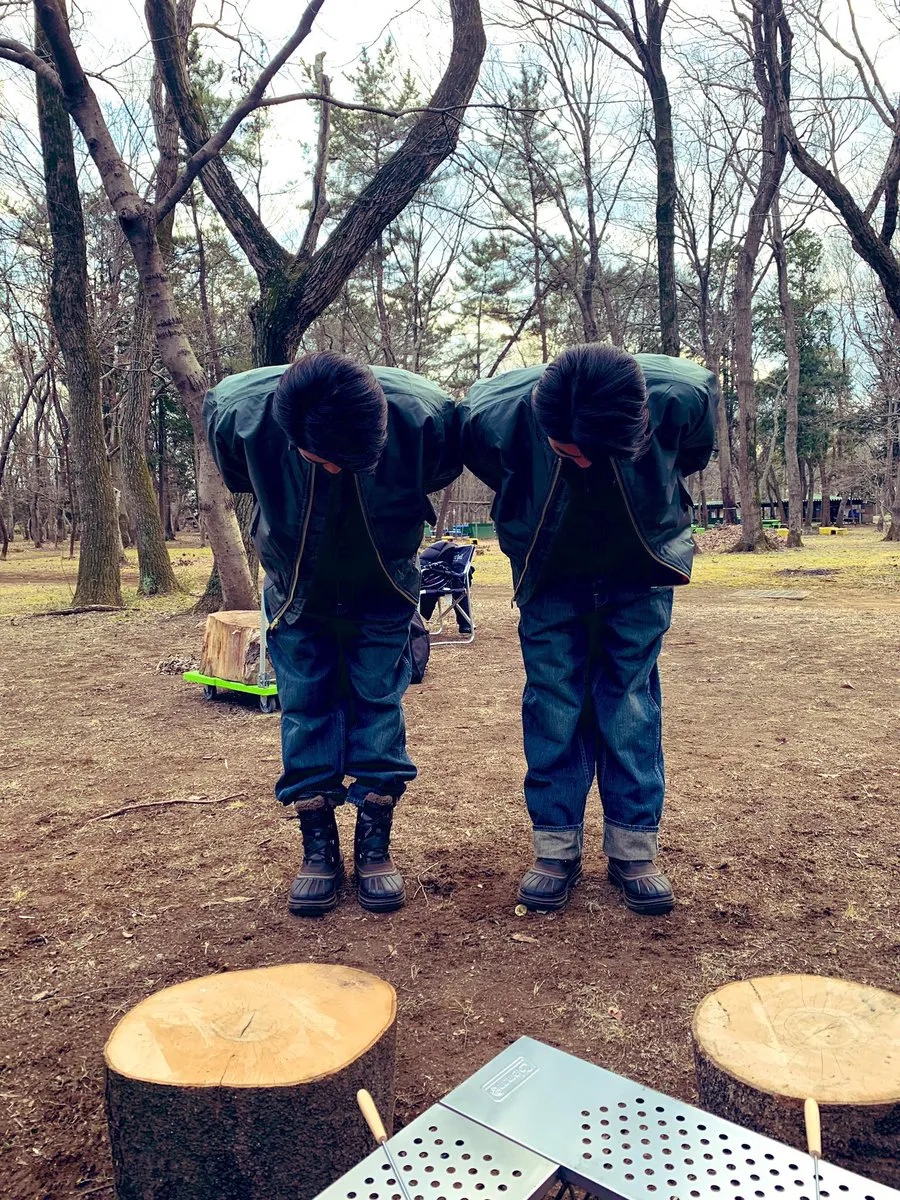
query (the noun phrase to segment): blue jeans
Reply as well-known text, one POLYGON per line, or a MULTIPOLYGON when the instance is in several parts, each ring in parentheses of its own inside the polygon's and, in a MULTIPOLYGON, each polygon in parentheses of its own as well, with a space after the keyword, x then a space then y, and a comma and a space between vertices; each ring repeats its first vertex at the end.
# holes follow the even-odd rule
POLYGON ((663 637, 671 621, 673 589, 623 588, 588 579, 569 579, 544 587, 521 609, 519 631, 527 680, 523 700, 523 732, 527 768, 525 795, 533 829, 536 856, 570 860, 581 855, 586 797, 596 777, 604 813, 604 851, 609 857, 627 860, 654 859, 664 796, 661 697, 657 660, 663 637))
POLYGON ((417 772, 406 752, 402 699, 410 681, 409 631, 413 608, 399 596, 384 595, 337 605, 333 614, 289 613, 269 634, 268 646, 277 681, 281 715, 283 772, 275 787, 276 798, 284 804, 321 795, 360 806, 369 793, 399 797, 417 772), (344 787, 345 775, 354 778, 349 790, 344 787))

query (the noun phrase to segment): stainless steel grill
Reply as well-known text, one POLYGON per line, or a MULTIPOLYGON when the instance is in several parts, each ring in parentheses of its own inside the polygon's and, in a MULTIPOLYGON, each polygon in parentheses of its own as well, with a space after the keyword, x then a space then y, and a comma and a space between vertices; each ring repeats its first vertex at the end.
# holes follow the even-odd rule
MULTIPOLYGON (((638 1200, 814 1200, 813 1160, 806 1154, 528 1038, 521 1039, 444 1098, 443 1105, 560 1164, 562 1178, 599 1196, 638 1200)), ((821 1196, 826 1200, 898 1200, 899 1193, 823 1162, 820 1167, 821 1196)))
MULTIPOLYGON (((542 1195, 557 1177, 557 1164, 437 1104, 432 1107, 389 1140, 390 1148, 413 1200, 527 1200, 542 1195)), ((402 1195, 384 1154, 379 1149, 320 1195, 319 1200, 402 1200, 402 1195)))
MULTIPOLYGON (((395 1136, 389 1144, 414 1200, 530 1200, 543 1195, 557 1182, 570 1183, 606 1200, 815 1200, 813 1166, 810 1156, 532 1040, 523 1037, 395 1136)), ((403 1200, 383 1152, 377 1151, 320 1195, 319 1200, 403 1200)), ((823 1161, 819 1175, 821 1200, 900 1200, 900 1193, 823 1161)))

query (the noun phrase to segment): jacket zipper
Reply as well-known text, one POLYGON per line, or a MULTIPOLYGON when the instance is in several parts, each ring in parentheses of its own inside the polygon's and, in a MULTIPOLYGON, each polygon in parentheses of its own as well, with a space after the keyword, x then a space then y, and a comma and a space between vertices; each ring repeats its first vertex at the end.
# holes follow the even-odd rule
POLYGON ((358 474, 354 478, 361 510, 369 537, 379 563, 385 575, 393 588, 416 607, 418 607, 419 600, 398 585, 387 570, 373 535, 358 474))
POLYGON ((547 514, 561 470, 562 462, 557 458, 546 498, 541 513, 538 524, 526 554, 525 562, 511 601, 511 608, 514 604, 528 569, 531 556, 547 514))
POLYGON ((273 630, 292 603, 296 592, 301 561, 304 552, 313 504, 316 473, 314 467, 310 474, 310 485, 308 501, 301 534, 301 540, 294 568, 292 580, 288 596, 285 602, 278 611, 269 624, 268 629, 273 630))
POLYGON ((647 552, 656 562, 667 569, 680 575, 686 583, 690 581, 689 577, 667 562, 654 552, 638 525, 631 508, 626 489, 624 485, 618 464, 614 458, 610 456, 610 461, 623 498, 624 504, 632 525, 637 536, 647 552))

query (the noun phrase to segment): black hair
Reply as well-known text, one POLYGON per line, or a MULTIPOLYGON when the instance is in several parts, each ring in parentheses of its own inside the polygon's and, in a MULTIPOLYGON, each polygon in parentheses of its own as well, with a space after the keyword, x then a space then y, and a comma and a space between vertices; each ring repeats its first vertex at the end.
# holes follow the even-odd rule
POLYGON ((311 352, 291 365, 280 379, 273 398, 273 417, 292 445, 333 463, 350 472, 374 471, 385 447, 387 436, 387 404, 384 393, 371 370, 335 351, 311 352))
POLYGON ((649 414, 644 376, 635 358, 617 347, 597 343, 571 347, 559 355, 546 369, 533 391, 532 404, 537 423, 546 436, 560 442, 576 445, 587 458, 593 459, 607 455, 638 458, 649 444, 649 414))

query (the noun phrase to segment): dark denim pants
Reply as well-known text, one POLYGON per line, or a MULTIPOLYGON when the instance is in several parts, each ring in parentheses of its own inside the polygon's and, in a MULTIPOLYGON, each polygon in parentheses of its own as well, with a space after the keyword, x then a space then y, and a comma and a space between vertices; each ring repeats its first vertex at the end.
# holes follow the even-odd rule
POLYGON ((673 589, 619 588, 601 581, 572 579, 545 586, 521 609, 519 629, 527 680, 523 700, 523 731, 527 769, 525 792, 537 856, 572 860, 581 854, 586 796, 597 778, 605 819, 604 850, 609 857, 628 860, 654 859, 664 794, 661 698, 657 660, 663 637, 671 621, 673 589))
POLYGON ((386 594, 337 605, 333 614, 288 614, 269 634, 269 651, 276 675, 281 710, 283 772, 275 787, 276 798, 284 804, 322 794, 360 806, 368 793, 399 797, 417 772, 406 752, 402 699, 410 681, 409 633, 413 607, 397 594, 386 594), (345 792, 345 775, 355 781, 345 792))

